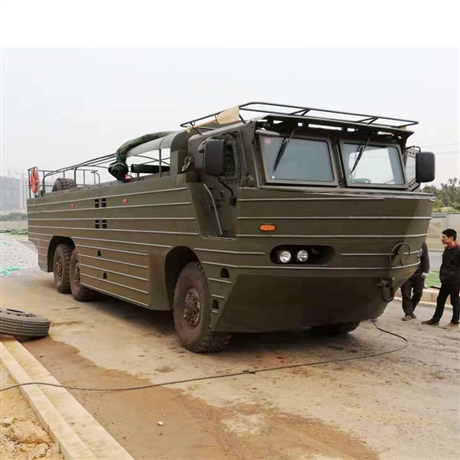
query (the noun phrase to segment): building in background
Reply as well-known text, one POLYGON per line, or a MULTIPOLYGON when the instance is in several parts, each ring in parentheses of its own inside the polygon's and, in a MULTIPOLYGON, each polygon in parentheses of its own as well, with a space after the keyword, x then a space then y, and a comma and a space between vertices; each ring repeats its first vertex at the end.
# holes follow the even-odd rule
POLYGON ((0 176, 0 214, 7 214, 13 211, 20 212, 27 212, 27 201, 28 193, 27 180, 22 177, 14 177, 0 176))

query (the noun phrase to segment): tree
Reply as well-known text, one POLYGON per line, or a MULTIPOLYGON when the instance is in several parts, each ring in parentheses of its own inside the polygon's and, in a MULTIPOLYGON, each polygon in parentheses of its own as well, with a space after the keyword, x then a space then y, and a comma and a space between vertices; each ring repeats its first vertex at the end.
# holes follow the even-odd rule
POLYGON ((430 193, 434 195, 436 199, 434 206, 434 211, 440 212, 442 208, 452 208, 453 211, 460 211, 460 182, 458 178, 449 178, 446 184, 442 183, 439 189, 435 186, 428 186, 424 187, 423 192, 430 193))

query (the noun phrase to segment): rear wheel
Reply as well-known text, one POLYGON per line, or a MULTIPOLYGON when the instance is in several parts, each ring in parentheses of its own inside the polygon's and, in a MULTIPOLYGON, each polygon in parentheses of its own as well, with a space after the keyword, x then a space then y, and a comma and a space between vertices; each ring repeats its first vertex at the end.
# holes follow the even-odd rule
POLYGON ((181 343, 184 347, 193 352, 199 353, 220 351, 227 346, 231 338, 231 334, 211 331, 210 327, 211 321, 211 302, 204 272, 200 264, 196 262, 188 264, 181 272, 177 281, 174 294, 173 313, 176 332, 181 343))
POLYGON ((325 335, 343 335, 348 333, 356 329, 360 324, 360 322, 347 322, 345 323, 341 323, 333 324, 322 326, 316 326, 312 327, 312 331, 325 335))
POLYGON ((92 290, 86 287, 81 284, 80 275, 80 265, 78 255, 76 248, 72 252, 70 263, 70 285, 72 294, 75 299, 82 302, 90 300, 95 297, 95 291, 92 290))
POLYGON ((57 290, 62 293, 71 293, 70 285, 69 274, 70 261, 73 248, 70 244, 62 243, 58 245, 54 254, 53 263, 53 270, 55 285, 57 290))

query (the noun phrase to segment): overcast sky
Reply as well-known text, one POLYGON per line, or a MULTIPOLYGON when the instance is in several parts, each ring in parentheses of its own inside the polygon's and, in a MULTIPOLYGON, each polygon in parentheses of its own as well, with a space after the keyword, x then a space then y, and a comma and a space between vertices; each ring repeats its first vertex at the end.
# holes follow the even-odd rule
POLYGON ((437 153, 437 184, 460 175, 459 130, 459 49, 346 48, 338 49, 252 49, 248 48, 228 49, 111 49, 107 48, 25 49, 4 48, 2 56, 2 176, 11 171, 19 172, 36 165, 41 169, 55 169, 98 156, 112 153, 125 141, 150 132, 178 129, 181 122, 242 103, 257 100, 412 119, 419 121, 409 142, 437 153))

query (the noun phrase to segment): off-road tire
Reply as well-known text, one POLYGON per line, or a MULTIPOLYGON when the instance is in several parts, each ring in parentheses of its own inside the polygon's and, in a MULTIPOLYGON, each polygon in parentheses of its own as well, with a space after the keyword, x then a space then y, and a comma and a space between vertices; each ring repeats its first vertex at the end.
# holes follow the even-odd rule
POLYGON ((50 321, 48 318, 32 313, 10 309, 0 309, 0 334, 12 335, 17 338, 35 338, 47 336, 50 326, 50 321))
POLYGON ((360 322, 347 322, 345 323, 341 323, 333 324, 322 326, 318 326, 312 327, 312 331, 319 334, 324 335, 344 335, 356 329, 360 324, 360 322))
POLYGON ((181 272, 176 283, 174 295, 173 308, 173 312, 175 328, 180 342, 185 348, 193 352, 198 353, 215 352, 223 350, 228 344, 231 338, 231 334, 220 332, 214 332, 210 330, 211 318, 211 301, 205 275, 202 266, 197 261, 187 264, 181 272), (184 316, 186 312, 186 300, 190 294, 199 302, 199 313, 195 319, 198 324, 191 326, 189 318, 188 322, 184 316))
POLYGON ((73 250, 72 246, 66 243, 62 243, 57 246, 54 254, 53 261, 53 271, 55 286, 58 291, 62 293, 69 293, 71 292, 69 276, 69 271, 71 255, 73 250))
POLYGON ((53 192, 57 191, 66 190, 77 187, 75 180, 68 178, 57 178, 53 186, 52 191, 53 192))
POLYGON ((72 294, 75 300, 83 302, 91 300, 95 298, 95 291, 82 285, 80 281, 80 273, 78 253, 75 247, 72 253, 70 260, 69 279, 70 277, 70 286, 72 294))

